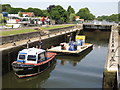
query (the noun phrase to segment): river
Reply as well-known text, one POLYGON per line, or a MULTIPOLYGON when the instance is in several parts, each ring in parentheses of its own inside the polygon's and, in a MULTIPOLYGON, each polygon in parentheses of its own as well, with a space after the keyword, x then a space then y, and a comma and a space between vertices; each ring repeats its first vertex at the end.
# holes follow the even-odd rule
POLYGON ((109 39, 110 32, 108 31, 92 31, 94 32, 85 31, 84 33, 86 36, 86 42, 92 43, 94 46, 93 45, 93 50, 87 52, 81 56, 57 56, 56 59, 56 64, 48 69, 48 70, 44 72, 39 75, 32 77, 20 79, 15 76, 13 71, 11 71, 7 73, 2 76, 2 87, 5 88, 102 88, 103 73, 105 61, 107 56, 108 43, 109 39))

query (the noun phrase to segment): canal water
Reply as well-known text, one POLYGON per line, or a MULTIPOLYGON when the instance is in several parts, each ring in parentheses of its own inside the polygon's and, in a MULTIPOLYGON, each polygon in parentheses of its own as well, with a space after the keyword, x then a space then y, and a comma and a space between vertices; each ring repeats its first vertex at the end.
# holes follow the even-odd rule
POLYGON ((88 42, 94 44, 93 49, 94 50, 89 50, 84 53, 83 55, 79 56, 57 56, 56 59, 56 64, 48 69, 44 72, 39 75, 32 77, 20 79, 15 76, 13 71, 11 71, 7 73, 2 76, 2 87, 5 88, 102 88, 103 73, 104 67, 105 62, 107 54, 109 35, 110 37, 110 32, 106 31, 107 32, 95 31, 92 32, 86 31, 84 33, 86 36, 86 42, 88 42))

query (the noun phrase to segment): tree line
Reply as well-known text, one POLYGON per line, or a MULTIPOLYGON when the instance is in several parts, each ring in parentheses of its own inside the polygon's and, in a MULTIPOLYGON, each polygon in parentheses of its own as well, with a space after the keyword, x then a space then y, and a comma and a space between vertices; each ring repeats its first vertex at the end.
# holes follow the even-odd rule
POLYGON ((109 16, 102 15, 104 16, 99 16, 98 15, 97 20, 101 21, 105 20, 106 21, 113 22, 111 21, 120 22, 120 14, 113 14, 109 16))
POLYGON ((8 4, 2 4, 2 12, 8 12, 10 14, 18 14, 18 12, 32 12, 34 13, 36 17, 40 17, 44 16, 45 17, 47 16, 51 19, 55 20, 56 25, 57 24, 61 24, 65 23, 74 22, 76 18, 76 16, 80 16, 80 19, 89 20, 94 20, 94 19, 100 20, 115 21, 119 21, 118 18, 118 14, 114 14, 110 16, 99 16, 96 18, 94 17, 96 16, 92 14, 88 8, 83 8, 79 9, 79 10, 76 14, 74 9, 75 8, 73 8, 70 6, 69 5, 66 11, 62 6, 58 5, 50 5, 46 10, 42 10, 38 8, 34 8, 30 7, 26 9, 20 8, 15 8, 10 6, 12 5, 8 4))

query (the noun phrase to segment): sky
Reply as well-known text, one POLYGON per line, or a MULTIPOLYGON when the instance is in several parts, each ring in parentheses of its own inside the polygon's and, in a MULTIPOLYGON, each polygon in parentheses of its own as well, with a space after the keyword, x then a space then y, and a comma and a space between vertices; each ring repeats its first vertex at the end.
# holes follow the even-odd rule
POLYGON ((0 3, 5 4, 10 4, 12 7, 17 8, 22 8, 26 9, 30 7, 34 8, 38 8, 43 10, 48 9, 46 8, 50 5, 61 5, 64 9, 68 10, 67 9, 70 4, 74 9, 76 13, 80 10, 79 9, 87 7, 91 12, 93 14, 97 17, 98 16, 107 15, 118 14, 118 2, 120 2, 120 0, 2 0, 2 2, 0 3))

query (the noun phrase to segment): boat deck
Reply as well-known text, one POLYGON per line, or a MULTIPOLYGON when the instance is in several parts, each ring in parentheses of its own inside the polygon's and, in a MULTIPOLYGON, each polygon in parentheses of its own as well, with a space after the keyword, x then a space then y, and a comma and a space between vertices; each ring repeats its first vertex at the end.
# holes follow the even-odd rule
MULTIPOLYGON (((68 48, 65 49, 67 50, 63 50, 62 51, 61 46, 59 46, 53 47, 47 50, 47 51, 59 53, 70 54, 78 54, 87 49, 93 46, 93 44, 84 43, 86 44, 82 46, 77 46, 77 50, 75 51, 69 51, 68 48)), ((70 47, 69 46, 69 44, 66 44, 66 47, 70 47)))

